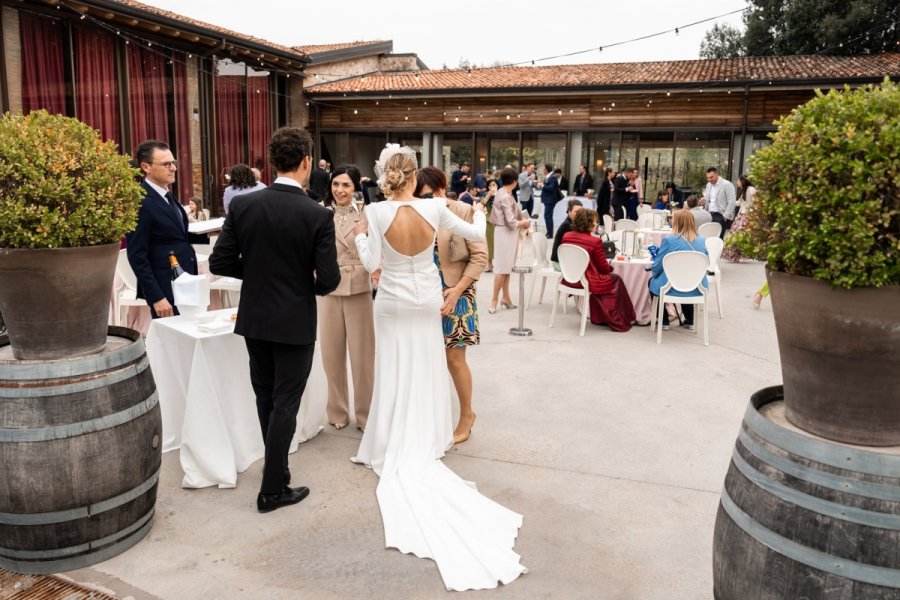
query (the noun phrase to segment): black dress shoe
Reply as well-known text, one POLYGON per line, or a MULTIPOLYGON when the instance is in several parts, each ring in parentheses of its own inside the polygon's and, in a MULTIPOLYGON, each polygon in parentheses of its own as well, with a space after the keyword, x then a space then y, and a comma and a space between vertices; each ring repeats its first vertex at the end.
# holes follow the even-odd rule
POLYGON ((291 481, 291 474, 289 469, 285 469, 285 475, 284 480, 285 486, 289 485, 291 481))
POLYGON ((257 508, 260 513, 267 513, 282 507, 292 505, 298 503, 308 496, 310 491, 307 487, 290 488, 286 486, 282 492, 277 494, 267 494, 259 493, 257 499, 257 508))

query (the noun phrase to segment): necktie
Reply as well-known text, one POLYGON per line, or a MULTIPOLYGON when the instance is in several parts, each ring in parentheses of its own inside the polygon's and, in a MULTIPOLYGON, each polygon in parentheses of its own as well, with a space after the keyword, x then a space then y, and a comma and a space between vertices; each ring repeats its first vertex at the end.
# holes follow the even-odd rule
POLYGON ((180 225, 182 230, 184 229, 183 220, 183 210, 180 205, 176 200, 174 196, 170 190, 165 196, 171 209, 175 211, 175 213, 177 220, 180 225))

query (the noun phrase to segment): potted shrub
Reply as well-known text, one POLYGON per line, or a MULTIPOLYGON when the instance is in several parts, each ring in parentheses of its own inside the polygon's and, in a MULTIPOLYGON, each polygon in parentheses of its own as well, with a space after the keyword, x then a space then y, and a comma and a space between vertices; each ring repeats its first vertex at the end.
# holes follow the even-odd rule
POLYGON ((128 156, 120 155, 114 142, 102 142, 96 130, 77 120, 39 110, 26 115, 6 113, 0 120, 0 310, 6 323, 12 352, 17 359, 52 359, 99 350, 106 342, 109 303, 120 238, 135 227, 142 193, 128 156))
POLYGON ((748 226, 729 240, 749 256, 766 261, 782 367, 786 411, 790 422, 812 433, 840 442, 882 446, 900 444, 900 185, 900 87, 886 78, 882 84, 821 94, 776 122, 779 131, 771 135, 772 144, 754 154, 750 176, 758 190, 757 203, 748 216, 748 226))

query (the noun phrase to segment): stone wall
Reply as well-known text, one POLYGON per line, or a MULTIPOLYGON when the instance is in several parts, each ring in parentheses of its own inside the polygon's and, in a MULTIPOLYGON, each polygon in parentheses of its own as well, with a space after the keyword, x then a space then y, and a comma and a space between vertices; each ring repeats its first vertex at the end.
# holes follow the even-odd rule
POLYGON ((22 70, 21 41, 19 27, 19 10, 4 6, 2 10, 2 32, 3 54, 5 58, 6 81, 9 104, 7 108, 10 112, 22 111, 22 70))
POLYGON ((199 84, 199 58, 195 57, 187 60, 186 66, 187 86, 187 104, 186 108, 189 112, 191 156, 192 160, 191 171, 193 195, 204 198, 204 182, 202 158, 202 139, 200 113, 199 84))
POLYGON ((346 61, 309 66, 306 71, 309 76, 307 85, 310 86, 361 75, 374 73, 378 71, 379 67, 379 56, 369 56, 346 61))
POLYGON ((379 57, 379 70, 383 72, 408 71, 414 71, 419 69, 416 55, 407 54, 405 55, 383 55, 379 57))

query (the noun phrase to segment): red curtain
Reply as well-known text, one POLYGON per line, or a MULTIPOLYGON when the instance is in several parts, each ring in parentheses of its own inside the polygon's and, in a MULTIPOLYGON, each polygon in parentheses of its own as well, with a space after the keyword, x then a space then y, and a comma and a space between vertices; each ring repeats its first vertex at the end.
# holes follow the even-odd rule
POLYGON ((187 78, 186 55, 177 53, 174 57, 174 91, 175 103, 176 157, 179 162, 176 184, 181 202, 186 203, 194 195, 192 183, 193 167, 191 149, 191 108, 188 101, 187 84, 187 78))
POLYGON ((272 133, 271 116, 270 82, 271 76, 254 76, 248 78, 249 146, 249 165, 260 169, 263 183, 271 183, 269 171, 268 154, 268 143, 272 133))
POLYGON ((115 37, 101 30, 78 28, 74 30, 75 66, 76 117, 100 131, 101 137, 106 140, 115 140, 121 147, 122 141, 120 127, 118 96, 115 62, 116 46, 115 37))
POLYGON ((135 146, 149 138, 168 142, 169 134, 169 121, 166 84, 166 59, 157 53, 136 44, 129 44, 126 51, 129 77, 129 102, 131 113, 130 129, 132 142, 135 146))
POLYGON ((62 26, 58 20, 19 10, 22 69, 22 97, 24 113, 43 108, 54 114, 66 114, 66 92, 64 70, 64 42, 62 26))
POLYGON ((217 159, 220 176, 219 180, 221 188, 219 198, 219 202, 225 186, 224 174, 228 173, 233 165, 246 162, 244 101, 246 76, 224 75, 215 77, 216 135, 217 159))

